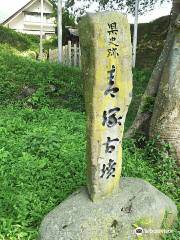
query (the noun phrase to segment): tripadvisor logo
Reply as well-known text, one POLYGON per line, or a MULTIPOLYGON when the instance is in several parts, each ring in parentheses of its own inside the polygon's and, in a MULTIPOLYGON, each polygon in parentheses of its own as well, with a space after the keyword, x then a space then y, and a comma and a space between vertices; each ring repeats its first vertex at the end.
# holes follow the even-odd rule
POLYGON ((141 236, 144 232, 143 228, 139 227, 138 226, 135 230, 135 233, 137 236, 141 236))
POLYGON ((173 232, 173 230, 171 229, 143 229, 142 227, 138 227, 133 231, 136 236, 142 236, 144 234, 169 234, 173 232))

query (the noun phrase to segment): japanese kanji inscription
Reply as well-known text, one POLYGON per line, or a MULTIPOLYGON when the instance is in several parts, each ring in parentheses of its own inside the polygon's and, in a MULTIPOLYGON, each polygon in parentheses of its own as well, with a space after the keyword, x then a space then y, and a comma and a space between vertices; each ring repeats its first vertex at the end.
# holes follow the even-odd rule
POLYGON ((102 13, 85 15, 79 24, 80 36, 80 41, 82 57, 82 69, 84 77, 85 100, 87 117, 87 149, 88 171, 88 188, 90 196, 93 201, 99 200, 113 193, 118 187, 121 173, 122 157, 122 140, 124 128, 124 124, 129 104, 130 104, 132 93, 131 51, 130 28, 125 16, 121 14, 113 12, 106 12, 102 13))

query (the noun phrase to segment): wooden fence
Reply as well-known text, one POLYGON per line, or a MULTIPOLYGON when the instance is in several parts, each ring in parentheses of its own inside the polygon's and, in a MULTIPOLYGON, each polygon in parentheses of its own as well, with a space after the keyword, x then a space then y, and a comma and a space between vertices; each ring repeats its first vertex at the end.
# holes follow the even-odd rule
MULTIPOLYGON (((81 58, 80 47, 75 44, 72 45, 71 41, 68 41, 68 45, 63 46, 63 48, 62 61, 64 65, 73 66, 81 66, 81 58)), ((54 62, 58 61, 58 51, 57 49, 51 50, 50 48, 49 53, 49 61, 54 62)))

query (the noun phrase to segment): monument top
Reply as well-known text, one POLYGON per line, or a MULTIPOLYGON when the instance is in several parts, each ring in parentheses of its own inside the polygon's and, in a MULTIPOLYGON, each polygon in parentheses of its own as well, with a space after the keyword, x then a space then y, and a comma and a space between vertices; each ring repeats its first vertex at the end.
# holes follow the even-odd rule
POLYGON ((115 12, 101 12, 103 13, 89 14, 82 18, 79 25, 81 50, 82 56, 82 69, 84 77, 85 101, 87 117, 87 148, 88 170, 88 188, 91 199, 95 201, 112 194, 118 188, 121 173, 122 155, 122 139, 126 114, 131 100, 132 92, 131 51, 130 27, 125 16, 115 12))

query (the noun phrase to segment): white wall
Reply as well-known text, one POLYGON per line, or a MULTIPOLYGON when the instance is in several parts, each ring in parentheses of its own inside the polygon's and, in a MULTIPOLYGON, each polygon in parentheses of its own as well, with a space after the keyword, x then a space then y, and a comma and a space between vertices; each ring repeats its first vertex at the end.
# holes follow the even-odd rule
MULTIPOLYGON (((38 24, 29 24, 31 23, 27 24, 25 22, 24 27, 23 29, 27 31, 29 30, 30 31, 36 30, 40 31, 40 23, 38 24)), ((44 25, 43 27, 43 31, 46 32, 54 32, 55 30, 55 28, 51 25, 44 25)))
MULTIPOLYGON (((24 13, 22 12, 8 23, 4 25, 19 32, 22 32, 31 34, 40 35, 40 20, 39 23, 29 22, 25 21, 24 17, 24 13)), ((31 12, 40 12, 40 0, 37 0, 36 3, 32 4, 33 5, 26 9, 24 9, 24 11, 31 12)), ((44 28, 43 29, 44 33, 55 33, 55 28, 53 24, 53 19, 51 24, 44 24, 44 28)), ((53 10, 51 5, 44 1, 44 12, 47 13, 51 13, 52 11, 53 10)))
POLYGON ((6 25, 4 25, 12 29, 19 30, 23 30, 24 28, 24 16, 22 12, 20 15, 19 15, 11 21, 6 25))
MULTIPOLYGON (((28 8, 27 7, 26 11, 35 12, 40 12, 41 10, 41 2, 42 1, 38 0, 28 8)), ((52 13, 53 9, 51 5, 49 4, 44 0, 44 7, 43 9, 44 13, 52 13)))

